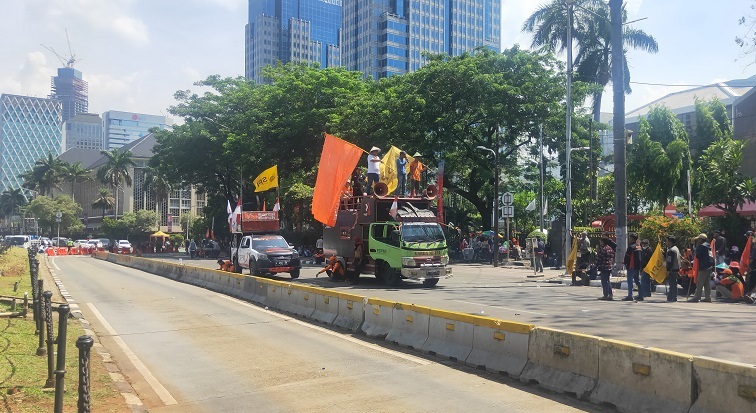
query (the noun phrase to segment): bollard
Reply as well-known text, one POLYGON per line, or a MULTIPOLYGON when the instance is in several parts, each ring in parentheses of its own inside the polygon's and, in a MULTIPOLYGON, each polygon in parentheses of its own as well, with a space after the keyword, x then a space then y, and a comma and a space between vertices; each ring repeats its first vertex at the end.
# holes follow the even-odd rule
POLYGON ((13 297, 11 303, 10 311, 12 312, 16 310, 16 299, 17 298, 13 297))
POLYGON ((93 339, 90 336, 84 335, 77 338, 76 345, 79 350, 79 375, 78 398, 78 413, 90 413, 90 370, 89 366, 90 354, 90 350, 94 343, 93 339))
POLYGON ((28 299, 28 293, 24 291, 24 295, 22 311, 25 318, 26 317, 28 313, 28 308, 29 304, 28 299))
POLYGON ((51 388, 55 385, 53 377, 54 369, 54 350, 53 346, 54 344, 53 331, 52 308, 51 302, 52 292, 48 291, 43 292, 44 300, 44 305, 45 309, 44 314, 46 329, 47 356, 48 360, 48 375, 46 383, 43 387, 47 388, 51 388))
POLYGON ((58 335, 56 340, 57 344, 57 364, 55 372, 55 394, 54 413, 63 413, 64 382, 64 378, 66 371, 65 366, 67 331, 67 318, 70 311, 70 308, 68 304, 63 304, 58 307, 59 321, 58 335))
POLYGON ((37 280, 36 296, 33 292, 33 306, 35 314, 36 328, 35 334, 40 335, 40 343, 42 343, 41 338, 43 335, 43 302, 41 294, 42 294, 44 282, 43 280, 37 280))
POLYGON ((13 291, 16 292, 17 292, 19 283, 17 280, 14 284, 13 291))

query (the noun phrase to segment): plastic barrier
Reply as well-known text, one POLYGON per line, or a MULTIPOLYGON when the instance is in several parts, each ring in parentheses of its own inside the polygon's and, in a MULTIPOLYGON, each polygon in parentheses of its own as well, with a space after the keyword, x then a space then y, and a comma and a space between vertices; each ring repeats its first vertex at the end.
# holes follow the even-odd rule
POLYGON ((315 320, 328 324, 333 324, 338 315, 339 301, 339 293, 322 289, 312 288, 314 298, 313 299, 315 303, 315 310, 310 317, 315 320))
POLYGON ((509 322, 485 317, 473 317, 473 350, 464 362, 469 365, 476 367, 484 367, 488 371, 496 373, 505 373, 511 377, 518 379, 527 362, 530 331, 535 327, 529 324, 509 322))
POLYGON ((430 319, 430 308, 409 304, 397 303, 394 307, 392 313, 392 325, 385 340, 401 345, 420 350, 428 338, 428 334, 430 319))
POLYGON ((452 359, 464 362, 471 353, 473 345, 473 320, 474 316, 455 312, 431 309, 430 314, 428 338, 421 349, 434 354, 448 357, 452 359))
POLYGON ((756 366, 704 357, 694 357, 692 362, 693 368, 693 374, 697 389, 698 397, 690 409, 689 413, 721 413, 744 412, 752 413, 756 412, 756 366))
POLYGON ((375 298, 368 298, 367 302, 364 308, 365 313, 364 320, 360 330, 370 337, 383 339, 387 336, 392 327, 392 321, 393 309, 396 304, 395 302, 383 300, 375 298))
POLYGON ((355 332, 358 331, 364 319, 363 303, 365 297, 357 295, 343 293, 339 293, 338 314, 336 318, 333 322, 333 325, 355 332))
POLYGON ((68 251, 67 247, 59 247, 58 249, 57 247, 56 255, 61 256, 63 256, 68 255, 68 251))
POLYGON ((55 256, 55 249, 53 247, 49 247, 45 249, 45 252, 47 256, 55 256))
POLYGON ((646 412, 687 413, 693 401, 693 388, 691 380, 693 367, 691 355, 650 348, 615 340, 600 340, 598 344, 599 348, 599 368, 598 381, 590 396, 590 400, 595 403, 612 403, 621 412, 646 412))
POLYGON ((536 382, 542 387, 557 392, 573 393, 580 399, 585 399, 594 387, 598 378, 599 357, 598 350, 599 337, 567 332, 546 328, 536 327, 531 332, 528 347, 528 361, 520 377, 523 382, 536 382))

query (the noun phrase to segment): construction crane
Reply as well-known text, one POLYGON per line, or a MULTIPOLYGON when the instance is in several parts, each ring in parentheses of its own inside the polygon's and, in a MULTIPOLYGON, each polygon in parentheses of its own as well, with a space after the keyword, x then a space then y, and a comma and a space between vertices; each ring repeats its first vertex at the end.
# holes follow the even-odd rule
POLYGON ((62 56, 58 53, 51 47, 47 46, 41 44, 41 46, 53 53, 60 61, 66 68, 73 68, 75 63, 80 60, 75 55, 72 51, 68 34, 67 29, 65 29, 66 38, 69 51, 68 56, 62 56))

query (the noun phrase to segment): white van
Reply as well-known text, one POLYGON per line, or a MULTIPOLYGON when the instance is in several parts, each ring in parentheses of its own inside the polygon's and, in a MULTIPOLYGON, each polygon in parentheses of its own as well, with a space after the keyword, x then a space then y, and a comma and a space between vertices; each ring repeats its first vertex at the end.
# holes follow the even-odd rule
POLYGON ((5 237, 5 242, 13 246, 19 246, 27 249, 30 245, 30 237, 26 235, 11 235, 5 237))

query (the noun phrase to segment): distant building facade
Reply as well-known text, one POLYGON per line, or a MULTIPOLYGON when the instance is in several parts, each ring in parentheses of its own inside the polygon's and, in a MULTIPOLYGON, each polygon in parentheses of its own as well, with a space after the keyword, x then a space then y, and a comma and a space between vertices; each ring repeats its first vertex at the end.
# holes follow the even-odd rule
POLYGON ((437 0, 344 0, 343 13, 341 58, 343 66, 350 70, 356 70, 376 79, 417 70, 425 64, 424 52, 457 56, 481 46, 499 51, 501 35, 501 3, 494 0, 441 1, 437 0))
POLYGON ((265 67, 274 65, 278 62, 319 63, 321 68, 341 66, 340 35, 342 16, 342 0, 249 0, 248 21, 245 31, 245 76, 259 83, 265 82, 261 72, 265 67))
POLYGON ((118 111, 108 111, 103 114, 104 143, 105 149, 110 150, 120 148, 142 137, 146 136, 151 128, 165 129, 172 125, 172 120, 164 116, 152 115, 118 111))
POLYGON ((103 123, 101 117, 97 114, 81 113, 64 122, 63 131, 63 150, 65 151, 74 148, 100 150, 104 149, 103 123))
POLYGON ((88 112, 88 83, 82 79, 82 72, 71 67, 58 68, 58 75, 52 77, 51 86, 51 94, 49 98, 59 100, 62 104, 62 119, 64 122, 72 118, 78 114, 88 112))
POLYGON ((35 162, 51 153, 56 157, 61 153, 62 129, 61 101, 51 99, 5 94, 1 94, 0 99, 0 193, 11 188, 21 188, 23 183, 19 175, 33 168, 35 162))

